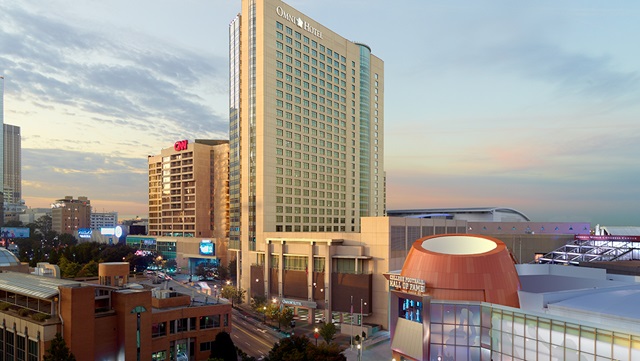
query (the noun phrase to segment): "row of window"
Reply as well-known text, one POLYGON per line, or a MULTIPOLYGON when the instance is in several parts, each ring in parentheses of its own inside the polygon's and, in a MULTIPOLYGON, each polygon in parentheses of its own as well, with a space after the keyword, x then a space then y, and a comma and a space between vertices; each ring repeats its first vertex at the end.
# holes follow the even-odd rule
POLYGON ((218 314, 219 315, 212 315, 179 319, 175 320, 170 320, 167 328, 167 321, 152 323, 152 337, 159 337, 181 332, 210 329, 221 327, 221 319, 224 327, 228 326, 229 316, 227 313, 222 315, 218 314))
POLYGON ((13 331, 8 329, 0 328, 0 358, 5 360, 28 361, 39 361, 39 342, 28 338, 23 335, 17 334, 13 331))

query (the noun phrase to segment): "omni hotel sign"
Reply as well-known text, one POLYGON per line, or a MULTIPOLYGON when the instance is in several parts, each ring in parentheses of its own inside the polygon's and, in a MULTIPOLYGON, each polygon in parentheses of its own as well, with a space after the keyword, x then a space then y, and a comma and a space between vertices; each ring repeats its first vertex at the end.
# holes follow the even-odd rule
POLYGON ((395 274, 389 274, 389 281, 391 289, 395 291, 422 293, 426 293, 426 282, 421 279, 403 276, 395 274))
POLYGON ((276 6, 276 12, 279 16, 305 30, 323 40, 322 32, 311 25, 307 22, 298 17, 293 16, 286 12, 281 6, 276 6))

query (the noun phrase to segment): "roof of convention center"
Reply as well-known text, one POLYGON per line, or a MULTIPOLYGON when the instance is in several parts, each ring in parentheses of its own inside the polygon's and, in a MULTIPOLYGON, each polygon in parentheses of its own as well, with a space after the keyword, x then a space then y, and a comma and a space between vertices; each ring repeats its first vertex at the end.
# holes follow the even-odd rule
POLYGON ((511 213, 519 215, 529 222, 530 220, 526 215, 519 211, 511 208, 503 207, 466 207, 464 208, 437 208, 415 209, 393 210, 388 210, 387 213, 390 216, 403 216, 421 218, 438 215, 439 216, 450 214, 463 213, 494 213, 496 212, 511 213))
POLYGON ((609 235, 620 236, 640 236, 640 227, 636 226, 600 226, 600 228, 606 231, 609 235))
POLYGON ((553 303, 552 307, 557 306, 621 317, 638 320, 640 321, 640 314, 637 307, 640 302, 640 284, 634 284, 623 287, 618 287, 577 297, 573 297, 565 300, 553 303))
POLYGON ((0 289, 6 291, 18 294, 45 299, 53 297, 59 294, 58 286, 67 285, 80 284, 80 282, 49 277, 39 276, 15 272, 9 272, 5 271, 0 273, 0 289))

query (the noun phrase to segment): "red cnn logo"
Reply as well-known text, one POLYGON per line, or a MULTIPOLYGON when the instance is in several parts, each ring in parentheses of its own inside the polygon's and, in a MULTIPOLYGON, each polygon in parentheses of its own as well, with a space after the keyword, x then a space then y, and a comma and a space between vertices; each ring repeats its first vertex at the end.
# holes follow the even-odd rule
POLYGON ((181 141, 176 141, 174 144, 174 150, 177 151, 187 150, 188 146, 188 140, 179 140, 181 141))

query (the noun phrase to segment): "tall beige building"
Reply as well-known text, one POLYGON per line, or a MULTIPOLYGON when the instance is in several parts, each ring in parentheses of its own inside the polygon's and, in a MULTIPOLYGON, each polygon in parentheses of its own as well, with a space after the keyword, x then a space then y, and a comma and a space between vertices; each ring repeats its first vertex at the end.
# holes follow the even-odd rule
POLYGON ((161 150, 161 154, 148 157, 149 175, 149 216, 148 235, 153 236, 178 237, 215 238, 219 243, 218 253, 225 259, 229 228, 228 167, 229 145, 228 140, 196 140, 192 142, 183 140, 175 142, 174 146, 161 150))
MULTIPOLYGON (((362 217, 385 215, 384 140, 384 73, 382 60, 373 55, 369 46, 348 40, 280 0, 242 0, 242 12, 230 25, 230 248, 240 251, 243 265, 248 266, 264 255, 255 244, 265 242, 266 232, 296 233, 360 232, 362 217)), ((250 288, 249 274, 241 269, 243 287, 250 288)))

